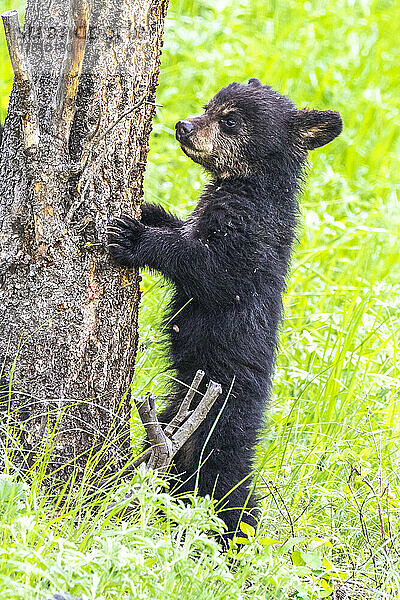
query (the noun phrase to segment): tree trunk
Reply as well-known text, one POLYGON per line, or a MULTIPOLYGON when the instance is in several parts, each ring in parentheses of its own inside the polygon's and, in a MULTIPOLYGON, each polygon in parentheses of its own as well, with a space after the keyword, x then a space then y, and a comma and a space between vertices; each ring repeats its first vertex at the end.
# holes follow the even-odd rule
MULTIPOLYGON (((13 402, 7 416, 7 428, 23 423, 18 443, 11 444, 11 459, 31 464, 36 453, 50 443, 54 446, 49 468, 68 475, 76 465, 81 474, 89 456, 99 451, 98 469, 113 471, 121 466, 129 449, 129 397, 127 393, 133 372, 137 343, 138 273, 119 272, 111 263, 106 248, 106 227, 108 219, 123 212, 139 215, 144 171, 157 82, 163 25, 168 0, 92 0, 70 0, 28 0, 23 35, 19 40, 14 15, 5 13, 4 20, 15 77, 2 142, 0 169, 0 360, 12 375, 13 402)), ((10 429, 4 433, 3 445, 10 448, 10 429)))

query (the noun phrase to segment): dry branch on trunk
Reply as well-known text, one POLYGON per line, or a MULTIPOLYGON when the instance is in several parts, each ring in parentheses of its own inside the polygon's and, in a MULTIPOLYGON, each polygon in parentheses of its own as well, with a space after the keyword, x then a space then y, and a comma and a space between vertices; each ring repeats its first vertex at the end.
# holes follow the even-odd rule
POLYGON ((192 382, 175 418, 163 429, 157 418, 155 408, 155 399, 152 394, 148 394, 135 400, 138 412, 146 431, 148 443, 150 447, 145 453, 134 462, 132 466, 136 466, 146 461, 146 466, 161 473, 167 471, 173 458, 203 421, 222 392, 221 384, 210 381, 206 391, 196 408, 192 411, 189 407, 195 393, 199 393, 198 388, 204 376, 204 372, 199 370, 192 382))
MULTIPOLYGON (((133 372, 137 344, 138 274, 115 270, 106 250, 106 229, 109 218, 124 211, 139 217, 144 172, 155 99, 163 26, 168 0, 127 0, 122 4, 117 0, 28 0, 22 35, 15 10, 3 15, 15 80, 4 129, 0 165, 0 364, 11 373, 15 394, 7 423, 18 431, 19 438, 7 460, 16 460, 17 448, 23 461, 30 463, 51 437, 55 447, 49 468, 68 475, 75 464, 82 474, 88 456, 103 451, 98 468, 114 472, 124 464, 129 450, 129 385, 133 372)), ((0 429, 3 439, 11 433, 0 429)))
POLYGON ((61 139, 68 141, 70 131, 75 113, 76 104, 75 104, 79 81, 82 69, 91 12, 91 6, 87 0, 71 0, 72 25, 68 32, 65 54, 60 73, 56 95, 54 114, 54 121, 57 127, 56 135, 59 135, 61 139))
POLYGON ((14 73, 15 81, 19 96, 22 113, 22 124, 24 136, 24 146, 26 151, 35 150, 39 144, 39 133, 38 106, 30 66, 24 48, 23 39, 20 29, 18 13, 15 9, 3 13, 2 17, 9 54, 14 73))
MULTIPOLYGON (((145 462, 147 469, 155 470, 160 474, 167 473, 174 457, 203 421, 222 392, 221 384, 210 381, 205 393, 197 406, 194 410, 190 410, 190 405, 195 393, 199 393, 198 388, 204 376, 204 371, 198 370, 192 382, 175 418, 163 429, 157 418, 155 407, 155 397, 151 394, 147 394, 134 400, 146 433, 148 448, 130 465, 133 469, 145 462)), ((130 508, 126 506, 126 501, 131 501, 135 494, 135 487, 125 495, 122 502, 113 502, 106 508, 109 514, 122 505, 125 510, 130 508)), ((134 500, 131 508, 136 508, 134 500)))

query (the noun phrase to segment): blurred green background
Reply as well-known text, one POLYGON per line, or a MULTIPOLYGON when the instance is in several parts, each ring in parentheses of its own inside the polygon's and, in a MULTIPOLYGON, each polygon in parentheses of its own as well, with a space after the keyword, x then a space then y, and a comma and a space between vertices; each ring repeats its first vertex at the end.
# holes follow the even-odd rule
MULTIPOLYGON (((399 598, 399 566, 400 480, 399 476, 400 394, 399 373, 400 287, 399 246, 400 240, 399 153, 400 46, 399 42, 400 2, 393 0, 247 0, 171 0, 167 21, 158 92, 160 104, 154 123, 145 186, 145 200, 160 203, 183 218, 193 207, 207 176, 181 152, 174 138, 174 122, 196 112, 223 86, 234 80, 244 82, 254 76, 291 97, 299 107, 339 110, 345 127, 339 139, 310 155, 309 174, 301 199, 302 220, 285 299, 285 313, 268 424, 258 450, 259 492, 264 496, 262 534, 283 540, 294 533, 302 538, 301 550, 311 552, 311 539, 328 539, 325 550, 330 560, 365 574, 372 581, 376 575, 391 598, 399 598), (278 488, 284 504, 271 491, 268 481, 278 488), (360 524, 360 503, 364 502, 364 526, 360 524)), ((158 344, 159 324, 171 289, 160 276, 143 273, 140 331, 140 350, 133 386, 136 393, 148 388, 161 395, 170 374, 163 372, 163 354, 158 344)), ((0 58, 3 74, 0 92, 0 106, 3 119, 12 78, 2 36, 0 58)), ((295 559, 285 554, 281 564, 296 565, 295 559)), ((152 597, 166 598, 166 587, 152 597)), ((17 5, 0 1, 3 10, 17 5)))

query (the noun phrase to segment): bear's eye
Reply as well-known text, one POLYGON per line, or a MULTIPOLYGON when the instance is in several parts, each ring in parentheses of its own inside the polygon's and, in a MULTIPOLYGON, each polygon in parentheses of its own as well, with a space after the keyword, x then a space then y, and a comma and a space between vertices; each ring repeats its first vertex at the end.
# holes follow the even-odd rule
POLYGON ((233 117, 226 117, 228 118, 221 119, 221 123, 228 128, 231 129, 235 127, 237 123, 236 119, 233 117))

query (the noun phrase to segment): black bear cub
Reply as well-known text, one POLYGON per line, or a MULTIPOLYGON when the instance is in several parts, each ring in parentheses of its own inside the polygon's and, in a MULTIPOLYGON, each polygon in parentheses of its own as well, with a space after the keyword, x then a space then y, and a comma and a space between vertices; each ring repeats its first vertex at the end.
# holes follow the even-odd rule
MULTIPOLYGON (((175 284, 175 293, 164 324, 171 342, 172 364, 177 374, 167 407, 159 416, 160 421, 167 423, 174 417, 197 370, 205 370, 204 382, 211 379, 222 384, 224 392, 206 419, 176 456, 174 463, 179 493, 193 491, 196 483, 199 494, 213 496, 230 535, 236 531, 241 520, 256 526, 258 510, 252 487, 255 448, 270 393, 278 329, 282 313, 282 300, 298 215, 297 197, 308 151, 328 143, 341 133, 343 123, 337 111, 297 110, 291 100, 252 78, 247 85, 232 83, 218 92, 204 108, 205 113, 176 123, 176 136, 184 153, 211 173, 211 180, 204 190, 194 211, 186 221, 181 221, 158 206, 145 204, 142 209, 142 221, 126 216, 114 220, 109 229, 109 246, 111 254, 118 265, 131 268, 147 266, 160 272, 175 284), (229 398, 222 413, 221 407, 230 389, 229 398)), ((199 393, 192 404, 199 402, 199 393)))

